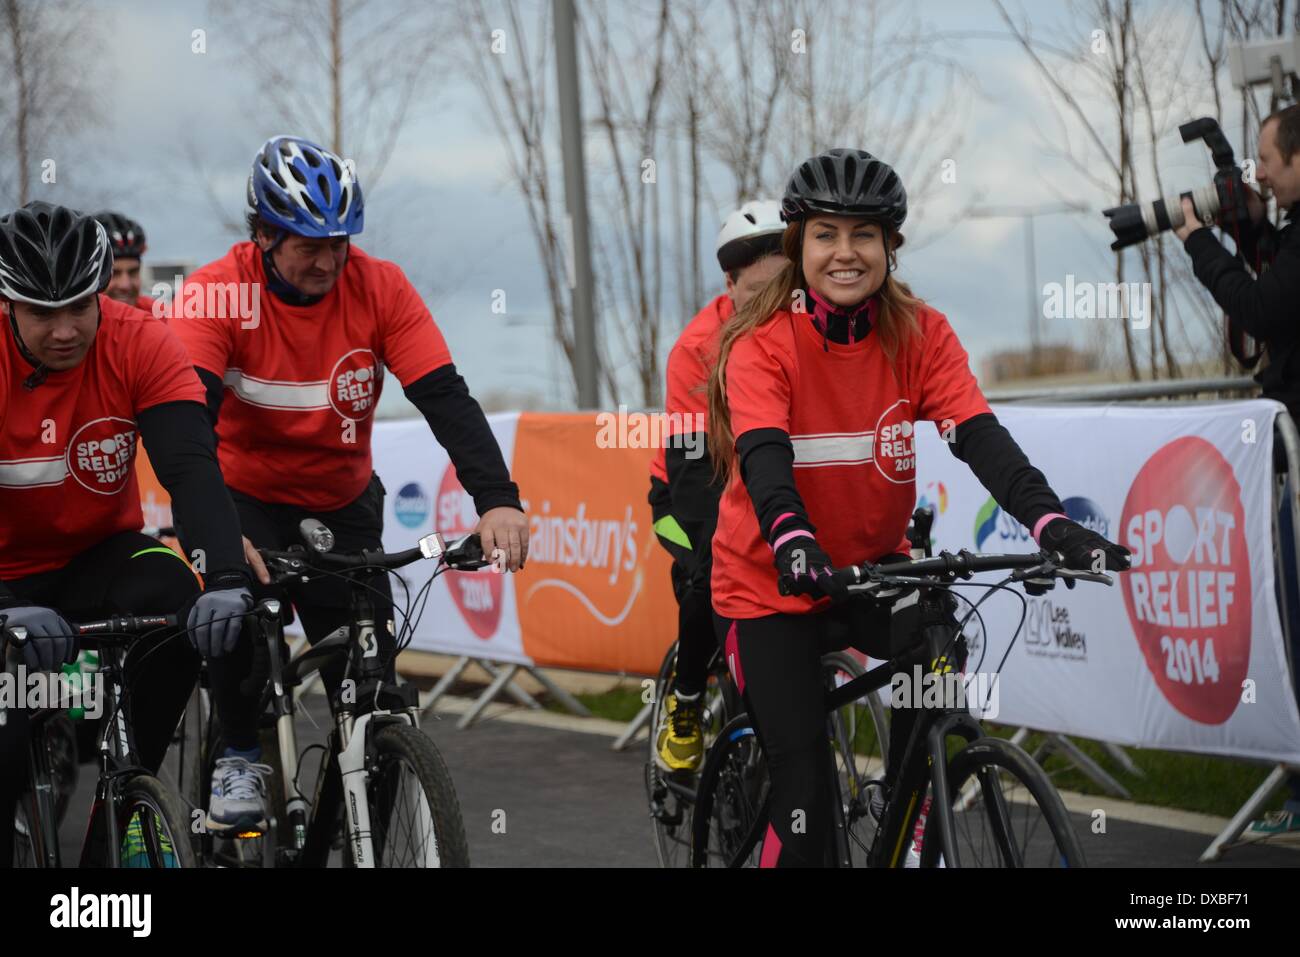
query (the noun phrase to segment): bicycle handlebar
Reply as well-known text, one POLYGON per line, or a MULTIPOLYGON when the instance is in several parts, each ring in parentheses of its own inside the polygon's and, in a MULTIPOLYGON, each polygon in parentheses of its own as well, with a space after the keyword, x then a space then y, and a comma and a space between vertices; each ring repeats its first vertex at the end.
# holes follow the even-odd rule
MULTIPOLYGON (((883 598, 894 597, 905 587, 949 585, 958 578, 968 579, 978 572, 993 571, 1011 571, 1013 581, 1043 581, 1055 578, 1092 581, 1108 585, 1113 584, 1113 578, 1107 574, 1064 567, 1058 554, 1045 552, 1013 554, 975 554, 961 548, 957 554, 945 551, 934 557, 881 564, 864 563, 831 570, 832 578, 845 586, 850 594, 883 598)), ((790 593, 788 582, 779 578, 778 589, 784 596, 790 593)))
MULTIPOLYGON (((116 616, 101 620, 79 623, 69 622, 76 636, 80 638, 82 645, 105 646, 127 643, 138 635, 161 628, 174 628, 178 626, 178 618, 175 614, 154 616, 116 616)), ((11 646, 19 649, 26 645, 29 640, 26 627, 17 626, 0 631, 11 646)))
POLYGON ((300 577, 314 570, 355 571, 378 568, 394 570, 425 558, 436 558, 453 570, 472 570, 492 564, 483 554, 478 533, 471 533, 450 546, 446 545, 441 536, 436 533, 423 539, 420 546, 394 553, 387 553, 381 550, 340 553, 310 551, 303 548, 286 551, 258 549, 259 553, 267 563, 276 565, 280 570, 277 579, 284 580, 300 577))

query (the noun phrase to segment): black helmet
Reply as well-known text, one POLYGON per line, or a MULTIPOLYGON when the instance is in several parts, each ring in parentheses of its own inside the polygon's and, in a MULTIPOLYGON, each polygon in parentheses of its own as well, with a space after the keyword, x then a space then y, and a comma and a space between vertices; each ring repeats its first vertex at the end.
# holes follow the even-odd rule
POLYGON ((146 236, 141 225, 128 217, 111 211, 103 211, 95 215, 95 219, 103 225, 107 231, 115 259, 128 258, 141 258, 147 249, 146 236))
POLYGON ((107 232, 95 219, 68 208, 36 200, 0 219, 0 298, 50 307, 59 307, 106 289, 111 278, 113 259, 107 232))
POLYGON ((894 230, 898 230, 906 219, 907 209, 906 193, 899 177, 888 164, 861 150, 836 148, 805 160, 790 177, 782 202, 782 217, 787 222, 802 220, 810 213, 819 212, 879 219, 894 230))

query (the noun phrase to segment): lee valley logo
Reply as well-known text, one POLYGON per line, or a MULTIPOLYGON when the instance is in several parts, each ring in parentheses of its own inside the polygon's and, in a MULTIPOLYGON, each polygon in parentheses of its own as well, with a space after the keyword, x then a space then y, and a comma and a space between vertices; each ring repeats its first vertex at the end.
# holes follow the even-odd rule
POLYGON ((1048 599, 1030 600, 1027 616, 1025 644, 1027 653, 1034 656, 1082 661, 1087 661, 1086 635, 1071 627, 1068 607, 1055 605, 1048 599))
POLYGON ((56 894, 51 899, 50 926, 54 928, 131 928, 134 937, 148 937, 151 931, 151 894, 90 894, 82 895, 78 887, 74 886, 69 894, 56 894))
POLYGON ((20 665, 13 671, 0 672, 0 722, 4 711, 14 709, 26 710, 76 708, 84 709, 86 719, 96 720, 103 715, 104 689, 102 676, 99 672, 73 673, 36 671, 28 673, 25 665, 20 665))

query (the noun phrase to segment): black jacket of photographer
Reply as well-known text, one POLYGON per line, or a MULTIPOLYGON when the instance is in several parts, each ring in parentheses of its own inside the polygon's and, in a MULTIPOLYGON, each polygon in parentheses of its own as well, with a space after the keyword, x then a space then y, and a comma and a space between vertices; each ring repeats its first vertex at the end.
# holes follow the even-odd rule
POLYGON ((1240 249, 1248 263, 1267 263, 1270 257, 1267 250, 1275 250, 1270 266, 1253 279, 1241 260, 1227 251, 1208 227, 1195 230, 1188 236, 1184 247, 1191 257, 1194 273, 1234 324, 1268 348, 1268 365, 1256 375, 1265 397, 1283 402, 1300 425, 1300 228, 1300 202, 1289 208, 1287 224, 1278 231, 1267 221, 1247 227, 1240 236, 1240 249))

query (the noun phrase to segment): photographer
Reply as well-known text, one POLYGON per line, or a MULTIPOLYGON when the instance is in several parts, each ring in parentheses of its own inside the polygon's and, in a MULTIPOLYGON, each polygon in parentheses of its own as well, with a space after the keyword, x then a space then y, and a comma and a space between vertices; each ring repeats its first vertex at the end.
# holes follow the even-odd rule
MULTIPOLYGON (((1229 317, 1230 326, 1248 334, 1268 349, 1268 363, 1257 376, 1264 396, 1284 403, 1293 419, 1300 423, 1300 231, 1295 227, 1300 215, 1300 106, 1294 105, 1268 116, 1260 128, 1257 178, 1260 185, 1273 190, 1280 209, 1287 210, 1288 224, 1278 231, 1266 219, 1266 207, 1258 195, 1248 188, 1246 198, 1250 222, 1232 230, 1242 257, 1234 257, 1217 240, 1211 230, 1201 225, 1190 199, 1181 199, 1185 224, 1174 231, 1192 258, 1194 273, 1229 317), (1242 258, 1256 271, 1254 279, 1244 266, 1242 258)), ((1245 836, 1258 837, 1300 832, 1300 774, 1288 777, 1290 796, 1282 810, 1250 823, 1245 836)), ((1283 550, 1283 586, 1287 589, 1289 607, 1298 607, 1297 574, 1293 557, 1283 550)), ((1283 507, 1279 532, 1285 542, 1291 534, 1290 508, 1283 507)), ((1293 661, 1299 656, 1296 628, 1292 628, 1293 661)), ((1287 502, 1295 477, 1290 476, 1282 501, 1287 502)))
POLYGON ((1235 237, 1244 258, 1254 266, 1258 277, 1253 279, 1243 263, 1220 244, 1211 230, 1203 226, 1189 198, 1181 199, 1185 222, 1175 232, 1192 258, 1194 273, 1237 327, 1267 347, 1269 362, 1258 376, 1264 396, 1284 403, 1292 416, 1300 423, 1300 233, 1295 227, 1300 199, 1300 106, 1291 106, 1269 116, 1262 125, 1259 140, 1258 183, 1273 190, 1280 208, 1288 211, 1288 224, 1278 231, 1265 219, 1266 207, 1255 191, 1246 191, 1251 224, 1235 237))

